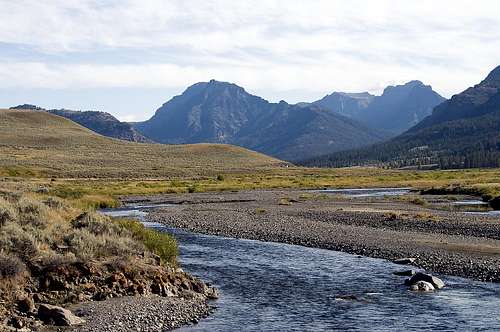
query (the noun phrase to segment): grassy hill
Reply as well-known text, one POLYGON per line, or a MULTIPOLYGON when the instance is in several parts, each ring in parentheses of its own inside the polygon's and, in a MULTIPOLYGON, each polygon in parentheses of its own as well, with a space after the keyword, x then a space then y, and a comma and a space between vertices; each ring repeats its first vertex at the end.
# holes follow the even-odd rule
POLYGON ((43 112, 26 110, 0 110, 0 175, 11 176, 41 176, 107 178, 148 178, 178 176, 194 176, 213 175, 222 172, 227 173, 252 171, 283 166, 282 161, 242 148, 228 145, 214 144, 176 145, 144 144, 122 141, 101 136, 65 118, 43 112))

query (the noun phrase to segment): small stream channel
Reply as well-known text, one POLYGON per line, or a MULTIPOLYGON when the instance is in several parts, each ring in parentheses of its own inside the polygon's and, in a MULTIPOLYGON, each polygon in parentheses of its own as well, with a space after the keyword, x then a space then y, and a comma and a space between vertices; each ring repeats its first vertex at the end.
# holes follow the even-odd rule
POLYGON ((141 219, 148 227, 171 233, 177 238, 180 249, 179 259, 183 269, 216 286, 221 294, 220 299, 212 303, 218 308, 211 316, 194 325, 182 328, 181 331, 326 331, 334 330, 373 331, 412 331, 429 330, 452 331, 500 331, 500 284, 478 282, 452 276, 440 276, 448 285, 442 290, 427 294, 409 292, 403 285, 404 277, 393 276, 392 272, 406 268, 384 260, 352 255, 340 252, 283 244, 196 234, 146 221, 147 211, 156 207, 152 206, 138 206, 102 211, 111 216, 132 216, 141 219))

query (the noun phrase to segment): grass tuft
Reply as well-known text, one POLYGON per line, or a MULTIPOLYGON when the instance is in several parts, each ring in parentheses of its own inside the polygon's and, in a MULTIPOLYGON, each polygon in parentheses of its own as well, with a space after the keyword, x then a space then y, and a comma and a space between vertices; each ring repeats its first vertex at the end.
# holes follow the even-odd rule
POLYGON ((125 219, 119 219, 117 222, 122 228, 130 232, 133 238, 137 239, 143 243, 144 243, 145 247, 160 257, 162 262, 174 265, 176 265, 176 258, 178 254, 178 246, 174 237, 166 233, 162 233, 154 230, 148 229, 138 221, 125 219))

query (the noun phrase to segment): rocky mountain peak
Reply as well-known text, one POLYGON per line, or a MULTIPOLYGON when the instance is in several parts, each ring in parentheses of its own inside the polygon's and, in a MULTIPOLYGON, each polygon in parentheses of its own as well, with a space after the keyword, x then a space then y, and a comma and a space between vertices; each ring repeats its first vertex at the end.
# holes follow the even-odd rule
POLYGON ((498 66, 493 70, 492 70, 483 82, 484 83, 486 82, 491 83, 495 83, 498 85, 500 85, 500 66, 498 66))

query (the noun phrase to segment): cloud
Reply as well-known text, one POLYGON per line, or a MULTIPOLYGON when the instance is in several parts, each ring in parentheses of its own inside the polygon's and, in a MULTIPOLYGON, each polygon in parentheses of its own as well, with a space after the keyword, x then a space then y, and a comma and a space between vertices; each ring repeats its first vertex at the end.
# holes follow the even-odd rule
POLYGON ((49 0, 45 1, 0 0, 0 52, 0 74, 4 78, 0 83, 0 88, 26 87, 47 88, 152 87, 178 88, 213 78, 235 82, 269 97, 296 101, 307 96, 311 99, 335 90, 379 92, 386 84, 418 79, 434 86, 438 91, 448 96, 478 82, 488 71, 497 65, 500 52, 500 4, 496 1, 392 1, 388 0, 366 1, 319 0, 306 2, 298 0, 208 1, 117 0, 113 1, 49 0))

